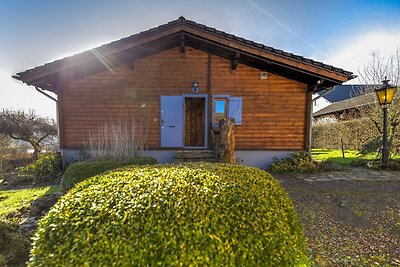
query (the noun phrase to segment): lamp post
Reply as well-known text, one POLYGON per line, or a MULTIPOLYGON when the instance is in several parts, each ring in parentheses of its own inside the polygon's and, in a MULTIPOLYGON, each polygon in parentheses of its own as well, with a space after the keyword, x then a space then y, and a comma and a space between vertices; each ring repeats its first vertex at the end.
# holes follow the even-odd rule
POLYGON ((387 124, 387 113, 388 107, 391 103, 393 99, 396 90, 395 86, 389 84, 389 80, 385 76, 385 80, 382 81, 382 85, 378 88, 375 91, 377 95, 379 103, 381 106, 383 110, 383 129, 382 138, 383 142, 382 155, 382 166, 385 167, 387 166, 389 153, 388 143, 387 124))

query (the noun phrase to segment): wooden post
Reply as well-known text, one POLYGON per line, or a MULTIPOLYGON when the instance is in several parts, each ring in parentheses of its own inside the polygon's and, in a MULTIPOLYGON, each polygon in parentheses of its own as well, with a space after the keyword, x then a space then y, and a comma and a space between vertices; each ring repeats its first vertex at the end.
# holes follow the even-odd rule
POLYGON ((341 137, 340 141, 341 139, 341 147, 342 153, 342 157, 345 158, 345 154, 344 147, 343 139, 341 137))
POLYGON ((234 135, 234 126, 235 124, 234 119, 224 119, 219 121, 220 135, 220 140, 216 147, 217 162, 228 163, 234 163, 235 140, 234 135))

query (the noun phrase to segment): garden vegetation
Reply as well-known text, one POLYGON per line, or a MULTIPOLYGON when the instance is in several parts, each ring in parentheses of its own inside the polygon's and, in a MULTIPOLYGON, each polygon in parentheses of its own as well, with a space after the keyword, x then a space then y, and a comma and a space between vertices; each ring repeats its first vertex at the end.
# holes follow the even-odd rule
POLYGON ((62 170, 62 159, 61 154, 57 152, 52 152, 54 153, 39 154, 37 160, 30 164, 24 167, 21 167, 19 170, 21 175, 31 175, 35 183, 45 182, 48 181, 57 180, 61 176, 62 170))
POLYGON ((40 222, 35 237, 29 265, 34 266, 209 266, 308 266, 308 261, 303 231, 292 203, 287 194, 276 180, 268 173, 259 169, 237 165, 196 163, 181 165, 157 165, 142 167, 130 166, 88 179, 78 184, 62 197, 58 202, 40 222))
POLYGON ((83 161, 74 163, 70 165, 64 173, 61 180, 61 185, 64 192, 69 190, 76 184, 88 178, 111 170, 130 165, 149 165, 158 163, 154 158, 150 157, 135 157, 128 161, 83 161))
POLYGON ((318 161, 315 160, 310 153, 303 151, 293 153, 283 158, 274 158, 273 162, 269 166, 267 170, 276 173, 289 173, 293 172, 298 173, 307 173, 319 171, 334 171, 341 170, 341 167, 328 160, 318 161))
POLYGON ((345 121, 341 121, 333 123, 321 123, 313 126, 312 131, 312 145, 314 148, 335 149, 342 149, 342 143, 345 150, 355 150, 360 151, 365 144, 375 139, 379 134, 371 121, 367 118, 362 118, 345 121))

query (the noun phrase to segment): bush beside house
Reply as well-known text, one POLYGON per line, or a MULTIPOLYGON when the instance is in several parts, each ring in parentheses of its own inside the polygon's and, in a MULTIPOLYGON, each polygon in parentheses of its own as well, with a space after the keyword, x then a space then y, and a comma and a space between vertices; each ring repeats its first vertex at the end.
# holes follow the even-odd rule
POLYGON ((337 171, 343 168, 328 160, 318 161, 314 159, 310 153, 303 151, 293 153, 283 158, 275 158, 273 162, 269 166, 267 170, 273 173, 309 173, 319 171, 337 171))
POLYGON ((266 172, 259 169, 235 165, 199 163, 180 165, 162 165, 139 167, 130 166, 89 179, 79 184, 60 199, 39 224, 39 228, 35 235, 33 248, 31 252, 30 265, 79 266, 91 265, 96 266, 159 266, 203 265, 210 266, 296 266, 308 264, 305 241, 302 229, 292 203, 287 194, 276 180, 266 172))
POLYGON ((286 157, 281 159, 275 158, 273 162, 269 166, 268 170, 272 172, 277 172, 281 173, 284 172, 312 172, 316 171, 318 167, 318 163, 312 157, 310 153, 305 152, 301 151, 302 152, 293 153, 286 157))

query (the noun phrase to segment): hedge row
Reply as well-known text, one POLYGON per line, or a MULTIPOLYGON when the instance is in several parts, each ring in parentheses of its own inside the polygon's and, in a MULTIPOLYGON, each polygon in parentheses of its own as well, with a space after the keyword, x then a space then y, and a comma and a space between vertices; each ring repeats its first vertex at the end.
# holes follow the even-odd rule
POLYGON ((312 129, 312 147, 316 148, 335 149, 341 149, 341 141, 343 139, 344 149, 349 150, 360 150, 363 145, 368 142, 374 139, 380 135, 378 131, 371 121, 367 118, 363 118, 361 119, 356 119, 349 121, 341 121, 333 123, 329 123, 317 125, 314 125, 312 129))
POLYGON ((146 165, 157 164, 157 162, 154 158, 150 157, 136 157, 128 161, 83 161, 75 163, 69 166, 62 176, 61 183, 62 188, 64 192, 69 190, 76 184, 90 177, 103 173, 107 171, 126 166, 131 165, 146 165))
POLYGON ((181 165, 157 165, 142 167, 128 167, 94 177, 80 183, 61 198, 58 202, 40 222, 35 237, 29 265, 34 266, 308 266, 308 262, 305 240, 302 229, 292 203, 287 194, 276 180, 266 172, 259 169, 237 165, 194 163, 181 165))

